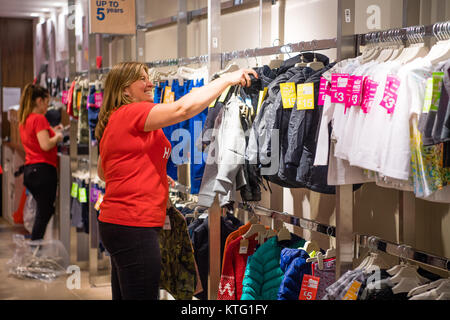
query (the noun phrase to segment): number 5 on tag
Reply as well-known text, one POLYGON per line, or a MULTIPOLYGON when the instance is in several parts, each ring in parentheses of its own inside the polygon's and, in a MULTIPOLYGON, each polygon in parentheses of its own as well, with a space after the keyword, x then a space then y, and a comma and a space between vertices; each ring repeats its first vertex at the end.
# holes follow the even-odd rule
POLYGON ((304 84, 299 84, 297 87, 297 110, 309 110, 314 109, 314 87, 313 83, 308 83, 304 84))
POLYGON ((309 275, 304 275, 303 278, 302 285, 299 297, 299 300, 315 300, 316 298, 318 287, 320 280, 320 278, 309 275))

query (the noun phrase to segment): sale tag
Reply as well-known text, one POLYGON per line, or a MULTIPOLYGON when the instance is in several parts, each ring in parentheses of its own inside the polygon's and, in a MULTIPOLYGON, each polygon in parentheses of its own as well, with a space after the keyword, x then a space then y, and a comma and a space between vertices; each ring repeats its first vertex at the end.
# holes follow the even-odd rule
POLYGON ((217 99, 216 99, 212 102, 211 103, 209 106, 209 108, 214 108, 217 101, 217 99))
POLYGON ((239 254, 247 254, 248 252, 249 240, 244 238, 240 241, 239 254))
POLYGON ((94 92, 95 107, 100 108, 101 108, 103 100, 103 93, 101 92, 96 92, 95 94, 94 92))
POLYGON ((314 109, 314 84, 312 83, 308 83, 304 84, 299 84, 297 88, 297 110, 309 110, 314 109))
POLYGON ((394 112, 397 101, 398 95, 398 90, 400 85, 400 81, 399 78, 393 75, 388 75, 390 76, 387 76, 386 84, 384 94, 382 101, 380 102, 380 106, 384 107, 389 112, 387 113, 391 114, 394 112))
POLYGON ((81 91, 77 91, 76 102, 76 106, 79 111, 81 106, 81 101, 82 95, 81 91))
POLYGON ((263 102, 266 96, 268 91, 268 87, 264 88, 264 90, 259 92, 259 97, 258 102, 257 111, 256 113, 258 114, 262 105, 263 102))
POLYGON ((434 72, 432 77, 433 79, 433 89, 432 102, 430 108, 431 111, 438 111, 441 95, 442 85, 444 77, 444 73, 442 72, 434 72))
POLYGON ((353 80, 353 84, 351 94, 349 99, 350 101, 351 106, 360 106, 361 104, 363 89, 363 76, 352 76, 353 80))
POLYGON ((332 74, 331 89, 331 102, 334 103, 345 103, 345 99, 347 90, 347 85, 349 77, 349 75, 347 74, 332 74))
POLYGON ((364 113, 369 113, 371 108, 377 91, 378 85, 379 84, 368 77, 367 76, 364 80, 364 87, 363 100, 361 106, 362 109, 364 113))
POLYGON ((62 96, 61 101, 63 104, 67 105, 68 101, 68 91, 66 90, 62 92, 62 96))
POLYGON ((78 199, 80 203, 87 203, 87 193, 86 188, 79 188, 78 199))
POLYGON ((224 103, 225 100, 227 96, 229 91, 230 91, 231 87, 230 86, 228 87, 224 90, 219 98, 219 102, 224 103))
POLYGON ((325 102, 325 98, 326 96, 330 96, 331 83, 325 78, 321 76, 319 93, 318 100, 318 104, 319 106, 323 106, 325 102))
POLYGON ((165 88, 163 100, 163 103, 169 103, 171 98, 171 92, 172 94, 171 88, 170 86, 166 86, 165 88))
POLYGON ((433 96, 433 78, 428 78, 427 81, 426 89, 425 94, 423 110, 424 113, 428 113, 431 107, 433 96))
POLYGON ((286 109, 292 109, 295 105, 297 98, 295 83, 291 82, 293 83, 284 83, 280 84, 280 89, 282 98, 283 108, 286 109))
POLYGON ((100 206, 103 200, 103 195, 100 191, 100 193, 98 193, 98 197, 96 202, 94 206, 95 210, 99 211, 100 210, 100 206))
POLYGON ((343 298, 343 300, 357 300, 359 290, 361 286, 361 283, 357 281, 354 281, 347 292, 343 298))
POLYGON ((78 197, 78 184, 75 182, 72 183, 71 192, 71 197, 76 198, 78 197))
POLYGON ((351 107, 351 95, 353 87, 354 80, 353 76, 350 76, 347 83, 345 98, 345 109, 344 114, 346 114, 347 110, 347 109, 351 107))
POLYGON ((304 275, 303 277, 301 289, 299 297, 299 300, 315 300, 317 294, 318 286, 320 281, 320 277, 315 277, 311 275, 304 275))

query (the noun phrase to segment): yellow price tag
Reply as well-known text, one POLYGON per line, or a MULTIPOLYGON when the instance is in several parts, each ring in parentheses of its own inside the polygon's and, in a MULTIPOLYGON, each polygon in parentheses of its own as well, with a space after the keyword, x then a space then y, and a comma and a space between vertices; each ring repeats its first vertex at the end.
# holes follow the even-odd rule
POLYGON ((295 87, 295 83, 291 82, 293 83, 284 83, 280 84, 280 89, 282 98, 283 108, 286 109, 290 109, 294 107, 297 99, 297 96, 295 87))
POLYGON ((309 110, 314 109, 314 87, 313 83, 308 83, 304 84, 299 84, 297 87, 297 110, 309 110))
POLYGON ((225 100, 231 87, 230 86, 226 88, 223 92, 219 98, 219 102, 223 103, 225 100))
POLYGON ((172 94, 171 88, 170 86, 166 86, 165 89, 164 94, 163 103, 168 103, 170 102, 171 92, 172 94))
POLYGON ((104 194, 100 193, 98 194, 98 198, 96 202, 94 208, 96 208, 94 209, 98 211, 100 210, 100 206, 103 200, 103 195, 104 194))
POLYGON ((347 292, 343 298, 343 300, 357 300, 359 290, 361 286, 361 283, 357 281, 354 281, 347 292))
POLYGON ((214 108, 217 101, 217 99, 215 99, 209 106, 209 108, 214 108))
POLYGON ((267 86, 265 89, 264 87, 264 90, 259 92, 259 98, 258 102, 257 111, 256 113, 258 114, 262 105, 263 102, 267 94, 268 90, 267 86))

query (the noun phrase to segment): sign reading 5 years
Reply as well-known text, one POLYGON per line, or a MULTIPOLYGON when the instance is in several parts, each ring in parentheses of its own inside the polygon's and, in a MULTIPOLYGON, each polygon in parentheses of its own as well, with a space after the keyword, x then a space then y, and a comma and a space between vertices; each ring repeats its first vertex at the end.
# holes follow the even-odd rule
POLYGON ((136 30, 135 4, 135 0, 90 0, 90 33, 121 34, 135 34, 136 30))

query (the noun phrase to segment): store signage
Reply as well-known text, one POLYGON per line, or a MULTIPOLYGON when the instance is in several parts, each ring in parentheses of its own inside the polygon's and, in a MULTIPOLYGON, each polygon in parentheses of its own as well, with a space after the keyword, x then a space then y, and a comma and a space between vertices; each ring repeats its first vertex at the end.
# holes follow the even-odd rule
POLYGON ((90 0, 90 33, 117 34, 126 34, 130 35, 136 33, 136 25, 135 0, 90 0))

